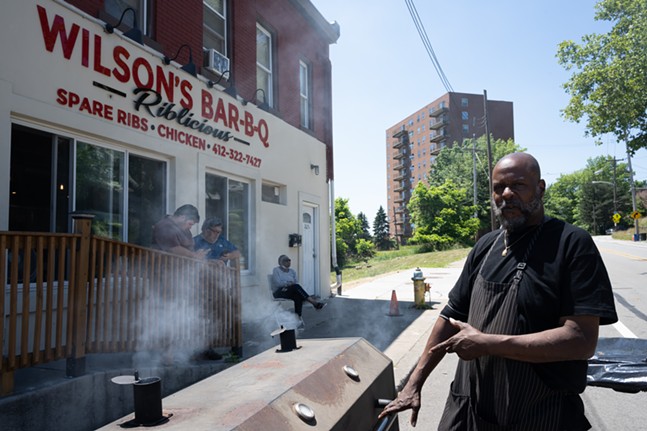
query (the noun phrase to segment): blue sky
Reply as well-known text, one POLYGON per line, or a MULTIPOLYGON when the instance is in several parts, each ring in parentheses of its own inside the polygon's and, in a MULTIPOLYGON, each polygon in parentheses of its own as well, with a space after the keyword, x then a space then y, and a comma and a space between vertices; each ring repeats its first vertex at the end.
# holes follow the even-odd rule
MULTIPOLYGON (((609 154, 621 159, 626 158, 625 146, 609 136, 601 146, 596 146, 592 138, 584 136, 584 125, 565 121, 560 114, 570 99, 561 86, 571 77, 556 61, 557 44, 565 40, 580 42, 584 34, 607 33, 611 23, 594 21, 594 0, 547 0, 532 2, 513 0, 465 0, 443 1, 415 0, 415 5, 437 58, 454 91, 479 94, 486 90, 488 99, 510 101, 514 104, 515 142, 539 159, 544 179, 550 184, 560 176, 584 168, 588 158, 609 154)), ((335 180, 335 196, 349 199, 349 207, 354 214, 364 211, 371 225, 380 204, 386 209, 386 169, 385 130, 446 92, 421 41, 404 0, 311 0, 326 19, 339 22, 341 34, 337 44, 331 46, 333 85, 333 113, 335 180)), ((642 149, 631 159, 637 180, 647 180, 647 150, 642 149)))

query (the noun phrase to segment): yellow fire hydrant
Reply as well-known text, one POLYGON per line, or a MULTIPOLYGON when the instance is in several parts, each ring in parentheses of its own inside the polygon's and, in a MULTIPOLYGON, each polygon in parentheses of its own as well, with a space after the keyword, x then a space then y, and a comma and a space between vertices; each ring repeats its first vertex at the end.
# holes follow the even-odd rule
POLYGON ((417 308, 427 308, 425 301, 425 284, 424 282, 425 278, 420 268, 419 267, 415 269, 412 279, 414 286, 414 306, 417 308))

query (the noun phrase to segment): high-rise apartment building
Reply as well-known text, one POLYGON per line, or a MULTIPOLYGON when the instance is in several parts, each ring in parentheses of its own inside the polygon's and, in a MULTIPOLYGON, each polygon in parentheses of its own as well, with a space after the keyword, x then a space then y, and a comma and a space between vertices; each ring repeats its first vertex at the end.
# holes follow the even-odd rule
MULTIPOLYGON (((386 130, 387 209, 391 233, 400 244, 405 244, 412 233, 412 227, 407 207, 413 190, 420 181, 426 182, 428 172, 442 149, 471 138, 476 138, 485 135, 485 95, 450 92, 411 114, 386 130)), ((495 139, 514 139, 513 106, 512 102, 487 100, 487 111, 489 134, 495 139)))

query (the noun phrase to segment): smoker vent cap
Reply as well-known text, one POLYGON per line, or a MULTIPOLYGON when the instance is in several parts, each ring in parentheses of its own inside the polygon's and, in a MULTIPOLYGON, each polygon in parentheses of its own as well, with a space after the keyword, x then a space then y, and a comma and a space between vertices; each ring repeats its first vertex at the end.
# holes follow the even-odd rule
POLYGON ((352 367, 348 365, 345 365, 343 368, 344 371, 348 376, 349 377, 354 380, 359 380, 359 373, 352 367))
POLYGON ((305 404, 301 403, 294 403, 293 408, 298 417, 306 422, 312 422, 315 418, 315 414, 312 408, 311 408, 305 404))

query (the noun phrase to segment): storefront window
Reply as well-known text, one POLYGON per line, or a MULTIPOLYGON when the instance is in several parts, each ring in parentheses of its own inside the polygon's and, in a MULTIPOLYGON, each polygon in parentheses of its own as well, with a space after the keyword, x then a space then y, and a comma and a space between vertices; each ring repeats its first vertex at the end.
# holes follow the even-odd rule
POLYGON ((249 261, 249 207, 250 197, 249 184, 243 181, 207 173, 206 178, 206 200, 205 205, 206 211, 205 218, 218 217, 222 219, 224 224, 223 235, 241 251, 241 269, 248 269, 249 261))
POLYGON ((124 153, 80 142, 76 146, 76 189, 75 211, 80 212, 86 212, 95 215, 92 225, 94 234, 118 240, 123 239, 124 216, 123 208, 124 200, 124 184, 125 160, 124 153))
POLYGON ((123 240, 144 246, 150 246, 151 240, 152 225, 165 215, 166 203, 166 162, 147 158, 136 155, 79 142, 76 148, 76 190, 75 211, 91 213, 95 216, 92 226, 94 234, 118 240, 123 240), (124 205, 127 199, 128 206, 127 221, 125 217, 124 205), (126 159, 128 164, 126 177, 126 159))
POLYGON ((152 226, 166 214, 166 163, 161 161, 130 154, 128 158, 128 241, 137 244, 147 247, 151 245, 152 235, 152 226))
POLYGON ((70 139, 41 131, 14 124, 12 127, 11 148, 10 188, 9 231, 69 232, 69 163, 70 139))
POLYGON ((74 139, 14 124, 12 129, 10 185, 9 231, 71 232, 72 226, 69 214, 72 210, 93 214, 93 234, 126 241, 144 246, 150 246, 151 241, 152 225, 166 214, 167 204, 167 161, 154 159, 131 153, 102 147, 82 142, 75 143, 74 139))

